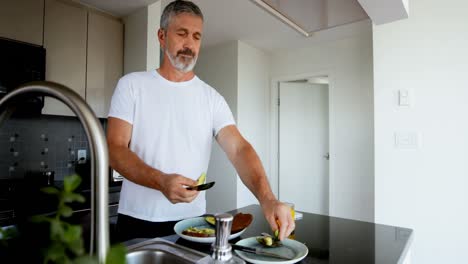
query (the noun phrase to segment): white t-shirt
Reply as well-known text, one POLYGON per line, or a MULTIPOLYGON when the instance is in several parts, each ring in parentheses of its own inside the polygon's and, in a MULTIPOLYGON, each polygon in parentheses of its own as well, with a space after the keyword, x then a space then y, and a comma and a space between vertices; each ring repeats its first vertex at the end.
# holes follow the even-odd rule
MULTIPOLYGON (((204 172, 207 172, 213 138, 225 126, 235 124, 232 114, 225 100, 218 92, 195 76, 191 80, 184 82, 172 82, 162 77, 156 70, 145 72, 137 72, 126 75, 119 80, 112 99, 109 116, 121 119, 132 124, 132 134, 130 144, 130 150, 134 152, 148 165, 165 173, 177 173, 195 180, 204 172)), ((190 203, 182 203, 172 204, 160 191, 142 186, 128 180, 124 179, 120 196, 119 213, 152 222, 172 221, 204 214, 206 210, 205 192, 200 192, 196 199, 190 203)), ((211 175, 207 175, 208 181, 211 175)))

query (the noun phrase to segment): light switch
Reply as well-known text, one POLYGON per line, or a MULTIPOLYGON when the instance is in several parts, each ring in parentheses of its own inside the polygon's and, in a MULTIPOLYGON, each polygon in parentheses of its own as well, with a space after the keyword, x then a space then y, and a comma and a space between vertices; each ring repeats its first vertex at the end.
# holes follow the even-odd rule
POLYGON ((410 106, 411 102, 410 101, 410 94, 409 90, 405 89, 400 89, 399 92, 399 106, 410 106))
POLYGON ((395 135, 395 147, 405 149, 415 149, 419 148, 420 142, 420 137, 418 133, 414 132, 396 132, 395 135))

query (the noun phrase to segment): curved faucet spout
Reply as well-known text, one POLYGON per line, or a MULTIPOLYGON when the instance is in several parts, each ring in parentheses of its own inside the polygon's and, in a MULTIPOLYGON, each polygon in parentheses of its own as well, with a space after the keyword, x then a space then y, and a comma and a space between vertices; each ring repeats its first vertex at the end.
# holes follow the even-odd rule
MULTIPOLYGON (((91 157, 91 185, 92 189, 91 198, 91 233, 90 254, 93 254, 94 246, 94 240, 97 241, 96 249, 100 264, 104 263, 109 247, 109 237, 108 198, 108 173, 109 165, 108 150, 106 141, 102 127, 89 105, 74 91, 62 85, 51 82, 30 82, 15 89, 3 97, 0 101, 0 113, 9 111, 7 104, 17 97, 29 94, 39 94, 53 97, 61 101, 69 107, 77 116, 83 126, 89 142, 91 157)), ((0 116, 0 126, 2 120, 5 116, 0 116)))

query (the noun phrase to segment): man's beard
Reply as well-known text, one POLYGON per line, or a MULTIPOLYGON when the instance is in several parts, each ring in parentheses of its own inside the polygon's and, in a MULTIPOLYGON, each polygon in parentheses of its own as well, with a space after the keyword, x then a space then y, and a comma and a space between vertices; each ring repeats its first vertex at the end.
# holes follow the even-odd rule
POLYGON ((166 47, 165 52, 170 61, 173 66, 174 67, 181 72, 186 73, 192 71, 197 61, 198 56, 196 56, 190 49, 186 49, 176 52, 178 53, 174 56, 169 52, 167 48, 166 47), (182 56, 178 56, 180 55, 187 55, 192 56, 191 58, 182 56))

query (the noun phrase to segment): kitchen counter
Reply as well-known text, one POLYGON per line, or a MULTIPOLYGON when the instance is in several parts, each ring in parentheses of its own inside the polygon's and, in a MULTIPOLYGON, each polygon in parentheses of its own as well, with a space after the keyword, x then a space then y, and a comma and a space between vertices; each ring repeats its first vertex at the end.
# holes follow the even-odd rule
MULTIPOLYGON (((303 218, 296 221, 295 239, 305 244, 309 250, 308 256, 299 263, 314 263, 319 264, 323 263, 336 264, 389 264, 406 263, 408 252, 413 236, 413 230, 405 228, 371 223, 308 213, 303 213, 303 218)), ((271 232, 259 205, 251 205, 228 212, 236 215, 237 212, 250 213, 254 216, 254 221, 240 237, 229 242, 234 243, 240 239, 257 236, 262 232, 271 232)), ((176 235, 163 238, 184 246, 209 254, 211 245, 196 243, 184 240, 176 235)))

